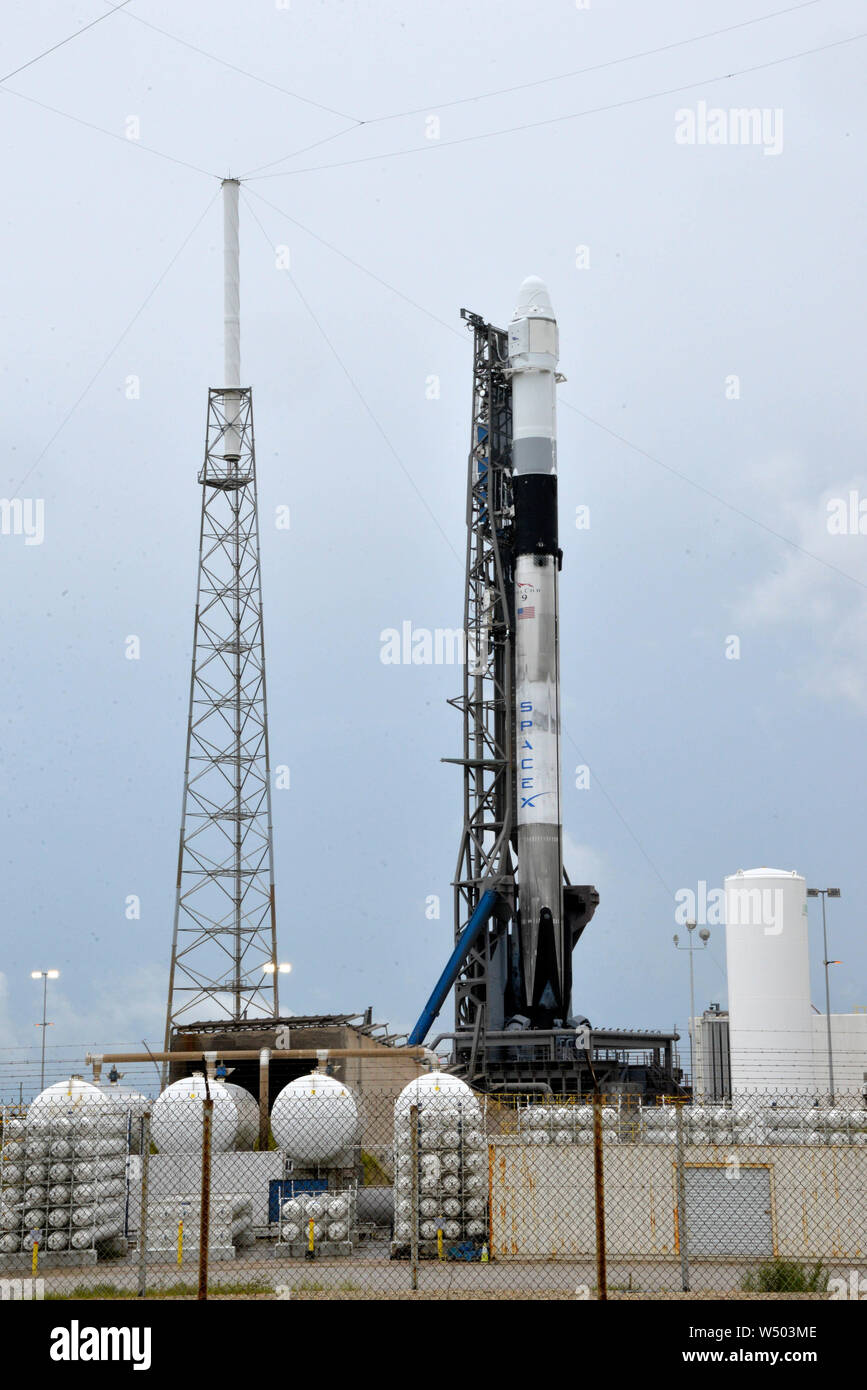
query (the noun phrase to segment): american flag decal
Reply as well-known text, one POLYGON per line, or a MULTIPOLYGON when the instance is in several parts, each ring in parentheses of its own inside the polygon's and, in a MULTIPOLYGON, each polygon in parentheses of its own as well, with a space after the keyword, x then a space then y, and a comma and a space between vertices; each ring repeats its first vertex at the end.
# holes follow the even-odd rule
POLYGON ((524 618, 535 618, 535 606, 526 606, 524 607, 519 607, 517 611, 517 616, 519 619, 524 618))

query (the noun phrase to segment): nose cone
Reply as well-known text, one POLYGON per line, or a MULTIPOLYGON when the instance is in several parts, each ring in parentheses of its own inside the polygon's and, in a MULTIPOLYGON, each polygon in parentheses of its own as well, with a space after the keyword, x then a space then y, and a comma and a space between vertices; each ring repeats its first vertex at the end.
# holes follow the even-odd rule
POLYGON ((518 299, 513 318, 518 319, 532 316, 554 319, 554 312, 549 293, 546 285, 539 277, 531 276, 523 281, 519 291, 518 299))

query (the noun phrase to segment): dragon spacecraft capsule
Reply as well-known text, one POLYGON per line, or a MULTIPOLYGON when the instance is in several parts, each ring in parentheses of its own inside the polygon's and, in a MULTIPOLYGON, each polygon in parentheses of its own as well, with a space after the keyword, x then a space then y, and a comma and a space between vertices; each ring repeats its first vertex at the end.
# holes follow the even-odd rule
POLYGON ((571 945, 565 942, 563 904, 558 597, 559 566, 555 395, 558 358, 558 329, 548 290, 541 280, 532 276, 523 282, 508 333, 509 367, 512 383, 512 475, 514 510, 514 629, 516 814, 521 947, 527 1005, 556 1011, 564 1005, 569 980, 571 945))

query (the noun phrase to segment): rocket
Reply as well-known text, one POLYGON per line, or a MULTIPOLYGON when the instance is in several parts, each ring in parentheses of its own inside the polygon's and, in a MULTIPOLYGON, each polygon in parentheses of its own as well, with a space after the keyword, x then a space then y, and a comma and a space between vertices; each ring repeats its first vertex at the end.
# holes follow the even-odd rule
POLYGON ((558 329, 548 290, 538 277, 525 279, 506 335, 477 315, 461 312, 474 329, 473 443, 469 460, 467 619, 482 672, 465 670, 463 707, 465 757, 451 760, 464 767, 464 823, 457 877, 455 946, 409 1038, 412 1046, 423 1042, 449 991, 456 985, 453 1070, 470 1080, 489 1076, 494 1089, 523 1079, 527 1064, 537 1076, 565 1077, 561 1065, 589 1045, 589 1020, 572 1014, 572 953, 600 900, 595 886, 568 883, 563 869, 562 836, 558 590, 562 555, 558 539, 556 404, 558 329), (562 1033, 547 1060, 531 1050, 552 1028, 562 1033))
POLYGON ((558 543, 558 527, 555 393, 559 347, 557 325, 548 290, 541 280, 532 276, 523 282, 507 335, 512 389, 512 476, 514 515, 514 698, 516 825, 521 961, 526 1007, 535 1025, 565 1018, 571 990, 571 939, 567 944, 564 920, 562 847, 558 577, 562 556, 558 543))

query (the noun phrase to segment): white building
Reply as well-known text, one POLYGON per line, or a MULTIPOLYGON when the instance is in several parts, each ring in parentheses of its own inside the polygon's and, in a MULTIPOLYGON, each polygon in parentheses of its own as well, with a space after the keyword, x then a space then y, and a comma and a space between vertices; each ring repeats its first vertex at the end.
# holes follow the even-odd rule
MULTIPOLYGON (((867 1094, 867 1011, 842 1014, 831 1013, 831 1053, 835 1094, 867 1094)), ((828 1051, 827 1016, 823 1013, 813 1015, 815 1077, 819 1090, 825 1092, 830 1090, 830 1073, 828 1051)))

